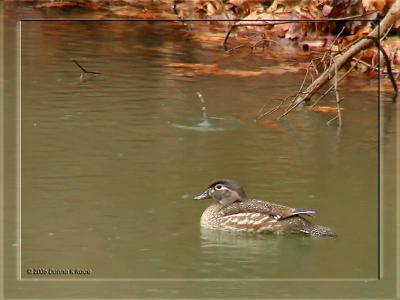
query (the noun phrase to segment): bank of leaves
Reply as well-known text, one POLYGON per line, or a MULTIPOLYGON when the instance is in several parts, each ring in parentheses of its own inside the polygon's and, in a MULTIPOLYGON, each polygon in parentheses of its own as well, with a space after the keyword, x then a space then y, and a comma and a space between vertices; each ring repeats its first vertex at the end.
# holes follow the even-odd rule
MULTIPOLYGON (((197 42, 218 47, 225 41, 225 50, 230 53, 249 51, 259 55, 263 54, 268 55, 272 52, 264 50, 272 47, 274 52, 288 51, 290 56, 303 55, 307 52, 311 55, 324 51, 328 48, 339 51, 361 37, 369 34, 395 1, 393 0, 319 0, 315 1, 307 0, 111 0, 107 1, 89 0, 72 0, 68 1, 52 0, 21 0, 17 3, 25 3, 45 13, 54 9, 64 10, 81 9, 92 11, 96 11, 95 18, 106 19, 114 18, 131 19, 160 19, 177 20, 177 25, 188 29, 193 40, 197 42), (187 21, 194 19, 208 20, 203 23, 187 21), (225 34, 234 26, 228 40, 225 34)), ((384 35, 382 45, 392 62, 393 73, 399 78, 400 68, 400 19, 384 35)), ((384 61, 378 61, 378 53, 374 47, 360 53, 352 63, 362 72, 375 72, 378 64, 384 61)), ((9 0, 5 4, 16 3, 9 0)), ((288 53, 281 55, 285 59, 288 53)))

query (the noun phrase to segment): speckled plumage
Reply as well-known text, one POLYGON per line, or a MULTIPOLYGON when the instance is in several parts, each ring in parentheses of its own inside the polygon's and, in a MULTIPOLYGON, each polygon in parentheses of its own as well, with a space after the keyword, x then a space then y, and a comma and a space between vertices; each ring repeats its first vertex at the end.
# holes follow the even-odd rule
POLYGON ((213 229, 228 230, 248 232, 264 232, 287 233, 298 233, 316 236, 334 236, 335 234, 333 230, 327 227, 313 224, 303 216, 316 213, 313 210, 301 208, 292 208, 265 201, 245 198, 243 189, 235 182, 228 180, 219 180, 211 183, 207 190, 201 195, 194 199, 202 199, 213 198, 218 201, 210 205, 202 214, 200 221, 202 227, 213 229), (239 187, 242 192, 231 195, 230 192, 234 193, 239 187), (229 201, 224 197, 230 197, 229 201))

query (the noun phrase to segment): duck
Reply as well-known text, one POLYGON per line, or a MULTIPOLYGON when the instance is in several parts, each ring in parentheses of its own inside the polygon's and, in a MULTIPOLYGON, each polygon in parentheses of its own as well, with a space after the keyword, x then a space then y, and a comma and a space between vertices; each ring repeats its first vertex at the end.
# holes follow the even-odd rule
POLYGON ((200 226, 204 228, 232 231, 263 233, 290 234, 299 234, 313 236, 336 236, 335 231, 331 228, 311 223, 307 218, 312 216, 316 213, 314 210, 306 208, 294 208, 266 201, 248 198, 242 186, 238 183, 229 179, 219 179, 211 182, 205 191, 193 198, 197 200, 214 199, 215 201, 205 209, 200 219, 200 226))

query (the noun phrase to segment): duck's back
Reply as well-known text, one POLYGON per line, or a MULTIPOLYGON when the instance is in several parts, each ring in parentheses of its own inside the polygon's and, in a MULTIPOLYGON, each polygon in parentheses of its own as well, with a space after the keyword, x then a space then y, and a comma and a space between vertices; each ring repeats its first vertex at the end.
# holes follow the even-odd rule
POLYGON ((218 203, 214 203, 205 210, 201 218, 201 226, 208 228, 249 232, 265 232, 288 233, 301 233, 313 235, 327 235, 332 236, 336 234, 329 228, 313 224, 301 216, 315 212, 308 209, 298 209, 276 204, 270 202, 251 199, 245 201, 237 202, 224 206, 218 203))

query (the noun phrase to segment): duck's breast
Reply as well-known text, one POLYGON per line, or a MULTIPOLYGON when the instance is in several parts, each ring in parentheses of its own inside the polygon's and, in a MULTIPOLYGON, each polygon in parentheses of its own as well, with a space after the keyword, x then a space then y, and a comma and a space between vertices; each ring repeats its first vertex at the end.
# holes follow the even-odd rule
POLYGON ((209 228, 219 228, 220 222, 223 215, 221 211, 222 205, 218 203, 213 203, 215 204, 210 205, 203 213, 200 219, 200 224, 202 227, 209 228))

